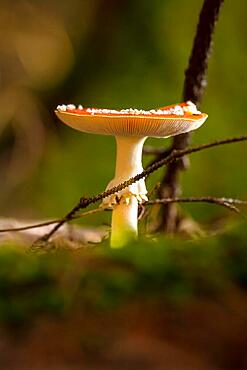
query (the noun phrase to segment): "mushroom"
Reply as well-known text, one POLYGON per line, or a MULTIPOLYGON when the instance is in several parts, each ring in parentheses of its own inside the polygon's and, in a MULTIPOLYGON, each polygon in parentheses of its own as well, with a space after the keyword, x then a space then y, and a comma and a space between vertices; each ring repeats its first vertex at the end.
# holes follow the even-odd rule
MULTIPOLYGON (((164 138, 188 132, 196 129, 202 125, 207 118, 207 114, 199 112, 196 107, 191 101, 179 104, 151 110, 125 109, 119 110, 76 107, 72 104, 66 105, 59 105, 55 112, 62 122, 73 128, 87 133, 91 133, 116 136, 117 152, 115 175, 114 179, 108 184, 107 189, 111 188, 143 171, 142 162, 142 153, 143 145, 147 137, 160 137, 164 138)), ((137 238, 138 232, 138 204, 147 200, 147 191, 144 180, 144 178, 104 200, 103 206, 112 208, 111 247, 121 247, 131 240, 137 238)))

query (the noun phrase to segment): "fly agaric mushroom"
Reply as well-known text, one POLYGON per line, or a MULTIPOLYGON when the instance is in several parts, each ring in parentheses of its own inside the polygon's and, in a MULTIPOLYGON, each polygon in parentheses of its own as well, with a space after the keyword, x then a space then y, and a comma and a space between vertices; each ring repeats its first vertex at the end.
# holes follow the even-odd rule
MULTIPOLYGON (((188 132, 199 128, 207 118, 207 114, 199 112, 196 107, 191 101, 183 103, 152 110, 124 109, 120 110, 85 108, 79 105, 77 109, 73 104, 65 105, 59 105, 55 111, 57 115, 64 123, 73 128, 87 133, 91 133, 116 136, 117 154, 115 176, 113 180, 108 184, 107 189, 111 188, 143 171, 142 162, 142 151, 144 142, 147 137, 155 137, 164 138, 188 132)), ((111 242, 111 247, 120 247, 137 237, 138 231, 138 203, 147 200, 147 191, 144 180, 144 178, 117 193, 105 199, 103 203, 105 207, 109 207, 113 208, 112 217, 111 242)))

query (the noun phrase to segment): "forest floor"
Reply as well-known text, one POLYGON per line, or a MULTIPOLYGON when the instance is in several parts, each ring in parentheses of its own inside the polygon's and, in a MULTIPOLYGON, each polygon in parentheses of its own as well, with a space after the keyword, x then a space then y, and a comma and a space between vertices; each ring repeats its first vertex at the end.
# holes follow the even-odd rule
POLYGON ((165 238, 142 240, 137 243, 118 250, 112 250, 104 242, 98 245, 72 249, 52 243, 48 252, 28 253, 28 248, 9 241, 2 244, 0 250, 0 368, 7 370, 80 370, 184 370, 247 369, 246 345, 247 341, 247 253, 246 226, 244 223, 219 236, 189 241, 165 238))

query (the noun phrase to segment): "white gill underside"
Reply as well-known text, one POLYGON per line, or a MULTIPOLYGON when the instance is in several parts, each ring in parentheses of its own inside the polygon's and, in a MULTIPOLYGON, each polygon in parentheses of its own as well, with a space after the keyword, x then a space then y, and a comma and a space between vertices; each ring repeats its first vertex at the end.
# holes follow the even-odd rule
POLYGON ((205 117, 196 120, 186 119, 183 117, 170 118, 164 117, 150 117, 148 118, 140 116, 133 117, 95 116, 82 116, 78 114, 57 111, 57 114, 60 119, 69 126, 73 128, 84 132, 107 135, 120 136, 156 137, 167 137, 187 132, 196 129, 202 125, 205 120, 205 117))

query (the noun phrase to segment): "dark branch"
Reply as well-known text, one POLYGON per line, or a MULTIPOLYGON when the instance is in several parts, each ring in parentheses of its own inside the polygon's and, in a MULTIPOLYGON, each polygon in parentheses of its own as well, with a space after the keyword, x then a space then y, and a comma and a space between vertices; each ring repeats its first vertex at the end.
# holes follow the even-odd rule
POLYGON ((183 96, 184 100, 190 100, 197 104, 200 102, 207 84, 206 75, 208 67, 208 63, 211 52, 213 41, 213 35, 218 18, 221 6, 225 0, 205 0, 200 14, 197 29, 189 62, 189 66, 185 72, 185 78, 183 92, 183 96))
MULTIPOLYGON (((188 67, 185 72, 185 77, 183 89, 183 101, 190 100, 196 104, 197 104, 201 101, 206 85, 206 75, 208 67, 208 63, 211 52, 215 27, 217 22, 221 6, 225 0, 204 0, 203 6, 199 18, 196 34, 194 40, 188 67)), ((159 190, 159 196, 163 198, 169 196, 174 197, 180 194, 179 177, 180 170, 185 170, 188 166, 188 159, 182 158, 181 160, 170 164, 167 168, 166 173, 161 182, 161 186, 159 190)), ((178 222, 178 215, 174 205, 165 205, 163 209, 163 213, 158 230, 165 229, 168 231, 174 231, 178 222)), ((187 133, 187 134, 178 135, 173 140, 171 150, 178 150, 185 149, 188 145, 190 140, 191 134, 187 133)), ((156 158, 160 158, 159 154, 156 158)))

